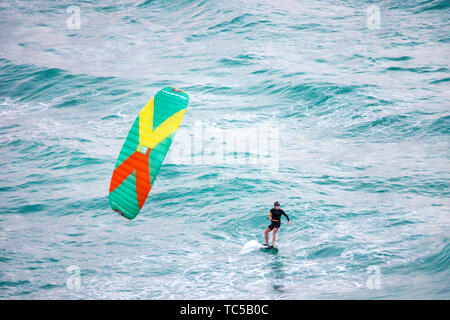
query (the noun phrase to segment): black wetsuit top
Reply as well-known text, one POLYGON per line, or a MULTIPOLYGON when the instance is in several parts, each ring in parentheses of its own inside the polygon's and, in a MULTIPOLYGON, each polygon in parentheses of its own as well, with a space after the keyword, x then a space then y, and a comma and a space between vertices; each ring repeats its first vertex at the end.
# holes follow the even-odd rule
POLYGON ((284 215, 287 219, 289 222, 289 216, 281 209, 277 209, 273 208, 269 211, 272 213, 272 220, 278 220, 276 221, 272 221, 270 225, 269 224, 269 229, 271 230, 275 228, 280 228, 281 224, 281 215, 284 215))

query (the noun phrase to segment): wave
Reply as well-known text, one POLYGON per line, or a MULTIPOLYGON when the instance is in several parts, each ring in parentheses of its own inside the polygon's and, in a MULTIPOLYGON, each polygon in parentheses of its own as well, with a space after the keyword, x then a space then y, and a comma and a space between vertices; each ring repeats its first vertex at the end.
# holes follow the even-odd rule
POLYGON ((395 9, 412 9, 415 13, 419 13, 426 12, 432 10, 444 10, 450 8, 450 3, 446 0, 429 0, 425 1, 421 0, 417 1, 401 1, 392 1, 387 4, 388 8, 392 10, 395 9))
POLYGON ((423 12, 433 10, 445 10, 450 8, 450 2, 447 0, 433 0, 429 1, 426 1, 420 4, 418 10, 417 8, 416 12, 423 12))
POLYGON ((446 135, 450 134, 450 115, 448 115, 439 118, 435 120, 430 124, 429 129, 430 133, 437 135, 441 135, 442 134, 446 135))

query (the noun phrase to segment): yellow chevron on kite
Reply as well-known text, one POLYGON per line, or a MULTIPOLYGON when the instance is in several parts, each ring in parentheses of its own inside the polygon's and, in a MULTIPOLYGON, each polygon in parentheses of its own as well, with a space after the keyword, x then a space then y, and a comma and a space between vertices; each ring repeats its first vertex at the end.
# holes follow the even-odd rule
POLYGON ((138 152, 142 145, 146 146, 152 149, 163 140, 178 129, 179 126, 185 113, 186 109, 182 109, 167 119, 156 128, 157 129, 152 130, 153 125, 154 103, 154 99, 153 97, 141 111, 139 115, 139 126, 140 130, 138 152))

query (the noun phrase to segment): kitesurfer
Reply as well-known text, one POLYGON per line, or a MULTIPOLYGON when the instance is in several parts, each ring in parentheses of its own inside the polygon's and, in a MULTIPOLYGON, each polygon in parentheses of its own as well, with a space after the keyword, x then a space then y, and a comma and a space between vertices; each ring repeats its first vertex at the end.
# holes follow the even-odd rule
POLYGON ((274 247, 276 239, 276 234, 279 229, 281 225, 281 216, 283 215, 287 218, 288 222, 288 226, 290 224, 290 220, 288 215, 281 209, 280 208, 280 204, 277 200, 274 204, 274 208, 271 209, 269 213, 269 219, 271 223, 266 229, 264 233, 265 235, 265 246, 269 247, 269 238, 268 236, 269 232, 273 231, 272 246, 270 247, 274 247))

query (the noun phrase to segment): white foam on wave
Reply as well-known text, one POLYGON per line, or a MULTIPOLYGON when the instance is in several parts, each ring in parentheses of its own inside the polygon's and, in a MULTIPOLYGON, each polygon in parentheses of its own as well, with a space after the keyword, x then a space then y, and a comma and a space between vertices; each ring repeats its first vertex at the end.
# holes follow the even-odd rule
POLYGON ((250 252, 254 251, 263 247, 263 245, 259 243, 255 240, 251 240, 247 242, 246 242, 242 248, 240 252, 240 255, 246 254, 250 252))

